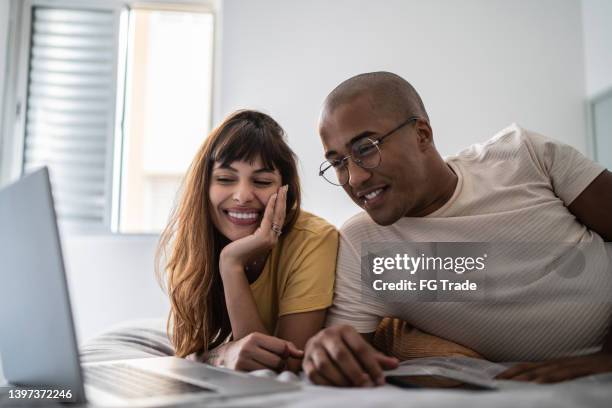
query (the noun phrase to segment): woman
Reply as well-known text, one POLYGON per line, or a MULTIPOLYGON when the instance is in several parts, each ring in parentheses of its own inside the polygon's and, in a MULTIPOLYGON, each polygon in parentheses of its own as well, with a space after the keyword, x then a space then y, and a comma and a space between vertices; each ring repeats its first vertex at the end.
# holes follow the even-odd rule
POLYGON ((331 306, 338 241, 337 231, 322 219, 300 210, 300 189, 295 155, 284 140, 284 130, 270 117, 262 113, 248 110, 233 113, 209 135, 194 159, 184 182, 182 197, 161 237, 157 260, 165 258, 166 281, 171 304, 168 326, 177 356, 194 358, 216 365, 247 371, 266 368, 278 371, 287 368, 297 372, 305 342, 322 328, 327 307, 331 306))

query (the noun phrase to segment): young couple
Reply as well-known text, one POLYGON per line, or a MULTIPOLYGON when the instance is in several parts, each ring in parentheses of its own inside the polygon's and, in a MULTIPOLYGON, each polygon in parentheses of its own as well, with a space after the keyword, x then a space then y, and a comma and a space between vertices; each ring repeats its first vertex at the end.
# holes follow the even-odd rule
POLYGON ((250 110, 233 113, 208 136, 189 169, 178 205, 159 245, 172 308, 168 324, 176 355, 244 371, 263 369, 303 371, 317 384, 365 386, 383 383, 382 369, 395 367, 397 361, 372 347, 374 333, 385 316, 397 317, 426 333, 404 330, 394 331, 386 352, 404 358, 418 356, 418 351, 434 347, 454 354, 479 355, 495 361, 528 361, 501 374, 506 379, 552 382, 612 370, 611 302, 593 302, 592 294, 603 286, 596 280, 587 284, 557 279, 552 267, 508 260, 504 273, 486 278, 503 290, 496 304, 422 302, 405 305, 362 295, 360 270, 360 242, 422 242, 541 242, 588 243, 605 257, 605 241, 612 240, 612 173, 568 146, 512 125, 484 144, 473 146, 445 160, 437 151, 427 113, 419 95, 410 84, 396 74, 381 72, 357 75, 336 87, 324 101, 319 127, 326 158, 319 172, 330 183, 341 186, 353 201, 365 210, 341 228, 341 240, 333 225, 300 209, 300 190, 295 155, 286 143, 283 130, 270 116, 250 110), (518 294, 538 302, 516 302, 518 294), (512 282, 534 282, 518 289, 512 282), (573 292, 578 297, 559 302, 573 292))

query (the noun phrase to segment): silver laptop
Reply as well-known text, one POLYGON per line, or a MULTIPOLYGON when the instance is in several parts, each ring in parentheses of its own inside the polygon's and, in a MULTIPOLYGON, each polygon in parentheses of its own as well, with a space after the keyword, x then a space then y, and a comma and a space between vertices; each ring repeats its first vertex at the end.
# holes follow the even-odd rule
POLYGON ((299 385, 280 382, 173 357, 159 357, 97 363, 80 364, 59 236, 47 168, 42 168, 0 191, 0 353, 5 378, 11 385, 69 391, 74 402, 88 401, 99 405, 146 406, 175 405, 195 401, 288 391, 299 389, 299 385))

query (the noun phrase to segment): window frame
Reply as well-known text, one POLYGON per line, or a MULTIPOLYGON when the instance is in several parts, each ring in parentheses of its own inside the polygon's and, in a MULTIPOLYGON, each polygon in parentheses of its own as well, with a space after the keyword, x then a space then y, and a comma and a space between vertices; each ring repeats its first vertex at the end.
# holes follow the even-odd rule
POLYGON ((109 113, 109 130, 106 161, 107 183, 106 190, 109 194, 106 198, 104 221, 101 228, 88 228, 71 232, 85 234, 157 235, 153 233, 124 233, 119 231, 122 181, 123 146, 125 139, 125 103, 128 91, 126 88, 129 29, 128 23, 130 10, 141 9, 167 11, 199 12, 211 14, 213 21, 212 56, 211 67, 210 124, 218 116, 220 106, 219 93, 220 78, 219 71, 219 15, 221 11, 220 0, 85 0, 11 0, 9 7, 9 30, 7 42, 7 68, 6 83, 0 120, 0 129, 4 136, 0 143, 0 185, 17 179, 23 175, 25 159, 25 130, 27 115, 33 8, 38 7, 73 8, 84 10, 101 10, 113 12, 114 18, 114 38, 115 50, 113 58, 112 89, 115 106, 109 113))
POLYGON ((603 163, 603 159, 609 159, 606 155, 602 153, 603 149, 600 148, 598 140, 605 135, 598 134, 599 123, 599 119, 597 115, 598 107, 605 102, 612 101, 612 87, 598 93, 587 101, 587 132, 588 136, 587 141, 587 148, 590 158, 606 166, 612 166, 611 164, 603 163))

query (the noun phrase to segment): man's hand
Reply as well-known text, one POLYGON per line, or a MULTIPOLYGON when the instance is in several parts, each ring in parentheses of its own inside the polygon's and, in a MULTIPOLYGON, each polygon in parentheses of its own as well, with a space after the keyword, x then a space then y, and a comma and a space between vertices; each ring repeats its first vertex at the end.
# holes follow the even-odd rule
POLYGON ((522 363, 512 367, 502 373, 495 378, 499 379, 521 381, 529 381, 539 383, 553 383, 572 379, 593 374, 612 372, 612 353, 602 352, 593 354, 552 360, 543 362, 531 363, 522 363))
POLYGON ((288 358, 295 358, 299 359, 303 357, 303 351, 298 349, 293 343, 279 338, 255 332, 246 336, 239 340, 230 342, 220 346, 208 352, 205 361, 213 365, 222 366, 240 371, 252 371, 260 369, 269 369, 279 372, 283 371, 286 367, 288 358))
POLYGON ((307 342, 305 349, 305 355, 302 365, 305 372, 311 382, 321 385, 350 386, 364 387, 385 384, 383 370, 396 368, 399 361, 395 358, 386 356, 372 347, 352 326, 333 326, 321 331, 307 342))

